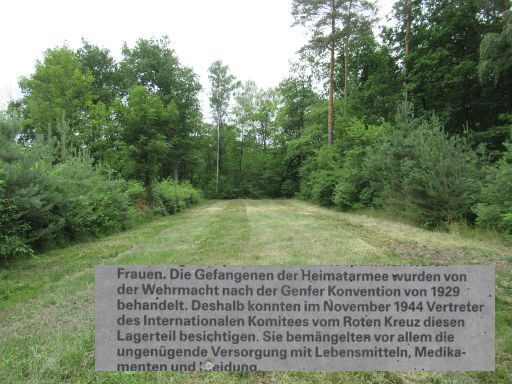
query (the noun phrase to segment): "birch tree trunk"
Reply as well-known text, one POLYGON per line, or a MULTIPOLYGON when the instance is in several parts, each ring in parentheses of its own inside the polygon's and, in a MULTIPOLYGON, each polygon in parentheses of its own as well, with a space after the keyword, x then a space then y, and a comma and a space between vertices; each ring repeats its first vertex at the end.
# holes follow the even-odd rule
POLYGON ((220 124, 217 124, 217 147, 216 166, 216 193, 218 193, 219 182, 220 168, 220 124))

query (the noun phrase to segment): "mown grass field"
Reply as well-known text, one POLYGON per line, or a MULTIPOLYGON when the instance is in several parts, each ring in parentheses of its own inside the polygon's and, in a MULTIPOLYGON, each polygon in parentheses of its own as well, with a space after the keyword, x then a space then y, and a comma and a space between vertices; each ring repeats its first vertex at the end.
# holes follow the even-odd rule
POLYGON ((159 219, 131 230, 96 241, 46 253, 32 259, 19 261, 0 267, 0 383, 317 383, 512 383, 512 248, 496 240, 478 239, 470 236, 431 232, 385 219, 356 214, 342 213, 294 200, 234 200, 230 201, 207 201, 184 213, 159 219), (424 264, 493 264, 497 266, 496 339, 497 370, 491 373, 222 373, 161 373, 135 374, 95 373, 94 368, 94 267, 98 264, 424 264))

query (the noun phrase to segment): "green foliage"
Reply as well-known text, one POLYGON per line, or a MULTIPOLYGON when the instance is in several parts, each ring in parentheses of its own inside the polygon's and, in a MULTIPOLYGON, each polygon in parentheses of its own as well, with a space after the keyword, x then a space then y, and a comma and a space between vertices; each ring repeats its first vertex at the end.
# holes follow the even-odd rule
MULTIPOLYGON (((484 98, 489 109, 494 113, 493 126, 479 133, 479 137, 482 142, 488 143, 488 148, 493 152, 494 158, 498 158, 507 149, 501 144, 509 138, 512 107, 512 67, 512 10, 505 13, 501 32, 489 32, 484 35, 480 45, 480 53, 478 71, 481 85, 485 89, 484 98)), ((510 2, 508 5, 510 9, 510 2)))
POLYGON ((281 140, 286 141, 298 139, 303 131, 305 123, 305 115, 307 108, 313 105, 317 100, 317 96, 312 89, 311 85, 312 81, 311 76, 306 76, 300 73, 300 76, 287 78, 280 83, 277 91, 280 96, 282 101, 282 105, 276 117, 277 124, 281 127, 283 136, 281 140))
POLYGON ((26 240, 27 233, 30 228, 28 224, 24 223, 20 218, 21 215, 17 209, 17 207, 10 201, 4 198, 4 194, 3 181, 0 173, 0 259, 5 258, 10 258, 18 256, 25 256, 32 255, 33 251, 26 240))
MULTIPOLYGON (((343 135, 337 139, 334 146, 323 146, 315 152, 303 153, 303 158, 300 164, 299 172, 300 178, 300 196, 326 206, 334 205, 340 208, 358 208, 371 204, 374 193, 364 167, 365 160, 373 145, 391 129, 388 124, 376 126, 372 125, 366 126, 361 120, 355 119, 343 121, 345 128, 343 135)), ((289 152, 287 156, 291 156, 294 152, 289 152)), ((295 152, 294 157, 300 154, 295 152)), ((298 141, 293 144, 298 145, 298 141)), ((299 147, 289 147, 298 149, 299 147)))
POLYGON ((59 196, 59 200, 55 207, 60 217, 64 222, 60 235, 72 239, 80 239, 92 235, 96 236, 127 228, 136 213, 131 203, 127 190, 126 182, 122 180, 117 180, 102 174, 93 166, 93 159, 86 153, 81 153, 65 162, 54 166, 51 170, 50 177, 56 186, 56 192, 59 196))
MULTIPOLYGON (((249 81, 241 85, 234 94, 235 103, 233 108, 234 124, 225 124, 218 129, 221 136, 220 149, 220 164, 219 186, 217 196, 213 190, 208 194, 225 198, 234 198, 242 196, 254 198, 282 196, 280 192, 283 174, 282 157, 283 152, 278 137, 277 126, 275 122, 279 99, 276 91, 272 89, 264 90, 258 88, 254 82, 249 81)), ((212 80, 219 81, 216 77, 212 75, 212 80)), ((222 87, 219 83, 214 87, 222 87)))
POLYGON ((2 249, 2 255, 17 256, 30 253, 30 247, 41 249, 92 236, 97 236, 128 227, 136 214, 128 195, 126 181, 116 179, 94 167, 92 158, 84 150, 73 156, 69 154, 64 161, 54 164, 56 151, 61 151, 55 140, 40 140, 33 143, 31 147, 26 147, 16 143, 15 139, 20 128, 20 123, 3 120, 0 124, 0 155, 1 183, 0 194, 2 217, 2 249))
MULTIPOLYGON (((324 127, 326 123, 327 111, 327 103, 323 102, 308 109, 304 117, 304 128, 299 138, 287 142, 283 163, 284 170, 282 192, 287 196, 292 196, 296 194, 303 198, 309 199, 311 190, 310 181, 310 177, 318 168, 316 160, 316 155, 321 149, 325 141, 325 131, 324 127)), ((331 171, 334 169, 329 163, 328 170, 331 171)))
POLYGON ((341 154, 341 165, 339 169, 336 173, 336 184, 333 197, 334 205, 342 209, 351 208, 360 208, 371 204, 376 191, 372 189, 364 164, 368 155, 377 141, 388 135, 391 128, 389 124, 375 125, 366 126, 362 121, 353 118, 347 126, 343 140, 338 142, 341 154))
POLYGON ((124 45, 123 50, 123 59, 120 65, 120 69, 118 85, 124 95, 129 95, 134 86, 143 86, 148 93, 159 97, 164 107, 175 109, 172 123, 165 134, 172 149, 165 158, 160 160, 161 164, 158 175, 161 179, 171 176, 176 179, 180 176, 190 178, 197 166, 196 148, 194 144, 194 138, 200 124, 201 114, 198 96, 201 86, 198 77, 191 68, 183 66, 170 46, 169 38, 165 36, 159 39, 139 39, 133 48, 124 45))
POLYGON ((128 181, 127 182, 127 193, 130 200, 134 204, 142 200, 145 200, 147 195, 143 185, 139 182, 135 180, 130 180, 128 181))
POLYGON ((417 119, 412 116, 412 105, 404 101, 397 116, 395 130, 370 151, 367 160, 367 169, 369 180, 378 192, 377 205, 390 210, 395 210, 427 227, 431 227, 459 220, 471 220, 473 216, 471 208, 475 203, 479 193, 482 174, 479 164, 479 157, 461 137, 447 135, 436 118, 426 119, 417 119))
POLYGON ((284 172, 284 179, 282 189, 282 194, 286 197, 292 197, 299 191, 300 187, 301 177, 300 170, 306 159, 314 154, 314 150, 311 146, 307 136, 304 136, 288 142, 286 148, 286 152, 283 160, 284 172))
MULTIPOLYGON (((229 140, 226 136, 230 134, 226 125, 228 118, 230 102, 234 91, 238 88, 240 84, 236 79, 229 71, 229 67, 224 65, 219 59, 210 65, 208 77, 211 85, 211 93, 209 99, 214 122, 216 126, 216 169, 215 194, 222 192, 221 183, 221 169, 225 161, 223 154, 226 144, 229 140)), ((223 183, 225 191, 227 189, 225 183, 223 183)))
POLYGON ((213 119, 218 126, 225 125, 228 114, 228 110, 233 91, 240 85, 232 74, 229 73, 229 67, 225 65, 219 60, 213 62, 209 68, 209 75, 208 75, 211 86, 210 105, 212 109, 213 119))
POLYGON ((487 33, 482 39, 480 47, 480 52, 479 75, 482 82, 492 80, 496 85, 501 81, 506 86, 510 86, 512 79, 512 11, 508 11, 505 16, 505 21, 502 33, 487 33))
POLYGON ((158 93, 164 103, 170 103, 174 98, 175 92, 178 90, 177 85, 180 67, 179 60, 170 46, 170 41, 166 36, 159 39, 139 39, 133 48, 128 47, 125 43, 122 50, 123 56, 123 60, 120 64, 120 70, 122 75, 124 92, 127 93, 132 86, 139 85, 143 86, 150 92, 158 93))
MULTIPOLYGON (((147 190, 142 183, 133 180, 129 181, 113 177, 109 169, 94 165, 94 160, 86 150, 82 150, 75 154, 54 139, 39 139, 27 147, 15 142, 22 125, 18 122, 0 119, 0 258, 10 258, 33 254, 32 248, 38 250, 64 244, 69 242, 102 235, 127 228, 133 223, 140 214, 148 209, 147 190), (60 161, 56 162, 58 156, 60 161)), ((201 193, 188 182, 177 183, 167 180, 156 184, 154 190, 149 192, 154 196, 152 209, 157 213, 168 214, 183 210, 201 200, 201 193)), ((148 102, 141 112, 144 116, 147 107, 151 112, 157 111, 157 115, 161 114, 163 108, 160 104, 148 102)))
POLYGON ((284 171, 281 158, 282 155, 274 149, 261 153, 258 146, 250 148, 253 149, 247 154, 246 163, 244 167, 245 176, 244 182, 238 184, 239 195, 246 196, 251 198, 276 197, 281 197, 282 180, 284 171))
POLYGON ((223 198, 300 197, 344 209, 374 206, 397 211, 428 227, 456 220, 477 220, 477 225, 510 232, 510 212, 508 192, 509 162, 503 160, 489 170, 484 181, 480 157, 459 134, 468 127, 476 144, 484 142, 491 161, 500 160, 510 129, 512 76, 510 55, 512 18, 507 1, 480 2, 398 0, 394 8, 396 25, 383 31, 384 46, 374 35, 373 1, 293 0, 292 13, 296 23, 310 28, 309 42, 291 68, 290 76, 277 87, 263 90, 250 80, 241 85, 220 60, 209 67, 210 96, 213 124, 202 121, 198 96, 202 86, 193 70, 181 64, 167 37, 138 40, 133 46, 123 46, 121 62, 115 62, 109 51, 85 41, 75 53, 66 47, 47 50, 32 74, 19 81, 24 97, 9 104, 8 115, 22 119, 22 124, 2 121, 0 152, 0 201, 3 253, 13 255, 55 244, 125 228, 138 214, 170 214, 185 208, 198 198, 192 186, 201 188, 206 196, 223 198), (327 100, 327 83, 323 92, 316 89, 326 77, 328 49, 333 53, 334 111, 327 100), (413 118, 411 105, 404 105, 394 124, 389 124, 403 91, 413 100, 418 119, 413 118), (333 111, 334 146, 326 146, 326 129, 333 111), (424 118, 435 112, 438 118, 424 118), (188 179, 192 184, 177 182, 188 179))
POLYGON ((474 137, 493 150, 503 151, 501 145, 505 138, 502 131, 493 128, 501 124, 499 115, 511 110, 509 85, 477 81, 478 77, 487 78, 498 70, 496 58, 501 57, 505 61, 509 60, 510 52, 503 49, 496 56, 496 33, 501 30, 504 22, 503 11, 510 8, 510 2, 505 0, 491 1, 399 0, 394 7, 395 27, 385 29, 384 38, 396 53, 395 61, 402 64, 405 77, 404 84, 414 104, 416 113, 420 116, 429 116, 433 111, 438 116, 447 132, 462 134, 466 125, 473 131, 479 134, 474 137), (409 14, 410 28, 406 28, 409 14), (406 46, 409 52, 405 53, 406 46))
POLYGON ((33 246, 39 246, 45 239, 52 240, 59 232, 62 227, 62 220, 58 215, 55 208, 59 201, 60 196, 56 193, 55 186, 50 177, 50 170, 56 148, 55 140, 50 140, 44 143, 38 142, 29 149, 15 143, 15 139, 21 128, 21 123, 14 121, 2 120, 0 124, 0 161, 4 183, 4 196, 18 211, 20 220, 30 226, 30 232, 26 233, 26 242, 33 246))
POLYGON ((174 214, 183 210, 199 202, 202 198, 201 193, 188 182, 183 182, 179 183, 171 180, 164 180, 159 182, 155 185, 153 190, 155 203, 154 208, 155 212, 162 214, 174 214))
POLYGON ((474 209, 477 216, 476 222, 479 227, 498 230, 512 235, 512 145, 509 144, 507 152, 501 161, 494 167, 489 168, 485 184, 478 202, 474 209))
POLYGON ((379 46, 371 31, 363 38, 361 37, 356 48, 351 58, 351 81, 352 85, 351 88, 350 110, 352 115, 363 119, 366 123, 377 124, 383 121, 390 121, 393 117, 400 101, 402 84, 401 79, 401 75, 397 64, 391 55, 387 47, 379 46))
POLYGON ((321 205, 328 206, 333 204, 333 194, 336 183, 336 174, 338 169, 339 159, 339 155, 333 146, 325 145, 319 149, 315 155, 307 159, 302 165, 300 171, 301 178, 300 191, 299 195, 303 198, 309 199, 321 205))
POLYGON ((26 124, 30 128, 29 135, 38 134, 48 135, 48 125, 54 125, 64 114, 73 128, 73 134, 69 137, 74 145, 78 146, 81 142, 81 124, 82 114, 89 104, 91 99, 92 85, 94 81, 93 75, 89 72, 85 72, 76 54, 67 47, 51 49, 46 51, 42 62, 37 62, 34 74, 29 77, 25 77, 20 80, 20 86, 25 96, 24 100, 26 124))
POLYGON ((309 26, 312 30, 312 35, 308 46, 321 52, 325 52, 330 42, 338 42, 344 38, 349 38, 356 28, 350 28, 350 26, 357 25, 359 21, 364 19, 375 10, 373 1, 363 0, 355 0, 351 1, 343 0, 294 0, 292 4, 292 14, 295 20, 295 25, 309 26), (333 19, 334 21, 334 32, 332 27, 333 19))
MULTIPOLYGON (((311 200, 321 205, 325 206, 329 206, 333 204, 333 199, 332 199, 335 186, 336 186, 336 174, 327 170, 320 170, 320 171, 313 173, 310 178, 308 184, 311 188, 310 193, 309 191, 311 200)), ((302 195, 305 195, 304 190, 303 191, 302 195)))
POLYGON ((81 65, 83 71, 92 75, 93 80, 91 88, 92 97, 92 102, 96 104, 101 103, 105 105, 110 105, 115 99, 119 90, 119 85, 120 75, 116 64, 109 50, 104 48, 99 47, 90 43, 82 38, 82 47, 77 50, 76 54, 81 65))
POLYGON ((135 86, 130 88, 127 105, 121 107, 122 121, 124 125, 123 140, 130 150, 130 154, 134 167, 132 176, 143 182, 149 194, 152 185, 158 175, 164 159, 170 153, 172 145, 172 137, 171 133, 172 127, 175 123, 177 112, 176 107, 173 103, 166 107, 158 95, 149 92, 142 86, 135 86))

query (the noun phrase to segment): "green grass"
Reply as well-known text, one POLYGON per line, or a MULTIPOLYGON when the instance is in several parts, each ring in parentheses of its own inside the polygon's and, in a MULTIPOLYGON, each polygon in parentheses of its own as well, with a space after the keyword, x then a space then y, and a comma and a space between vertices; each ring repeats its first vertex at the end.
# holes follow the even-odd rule
POLYGON ((159 219, 131 230, 104 238, 100 240, 42 254, 35 258, 13 262, 0 268, 0 383, 265 383, 439 383, 512 383, 512 249, 504 243, 483 237, 473 238, 466 233, 454 234, 431 232, 381 217, 352 213, 340 213, 295 200, 234 200, 230 201, 207 201, 184 213, 159 219), (95 373, 94 368, 94 266, 98 264, 477 264, 495 264, 497 269, 496 329, 497 355, 497 371, 490 373, 227 373, 156 373, 139 374, 95 373))

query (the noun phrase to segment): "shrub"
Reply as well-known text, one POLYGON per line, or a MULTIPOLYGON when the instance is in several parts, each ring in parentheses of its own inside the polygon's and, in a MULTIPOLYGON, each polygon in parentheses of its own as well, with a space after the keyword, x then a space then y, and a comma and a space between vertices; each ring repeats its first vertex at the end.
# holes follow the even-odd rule
POLYGON ((367 168, 368 176, 378 195, 375 202, 385 208, 397 211, 426 227, 432 227, 449 222, 474 218, 472 208, 478 197, 482 172, 480 164, 481 158, 468 144, 465 140, 457 136, 448 136, 443 130, 438 120, 434 117, 427 120, 413 119, 411 104, 406 102, 401 107, 398 115, 395 129, 390 136, 379 142, 369 154, 367 160, 367 168))
POLYGON ((336 179, 335 174, 331 171, 325 170, 321 170, 313 173, 310 177, 310 187, 311 185, 310 196, 311 200, 316 203, 325 206, 329 206, 333 204, 333 193, 336 183, 336 179))
MULTIPOLYGON (((66 140, 60 140, 60 147, 50 131, 46 139, 37 138, 30 146, 22 145, 16 141, 21 127, 19 122, 0 118, 0 258, 13 257, 32 254, 32 249, 39 250, 66 244, 68 242, 92 236, 98 236, 129 227, 139 214, 135 208, 146 211, 148 193, 139 182, 113 178, 110 172, 94 166, 94 161, 87 151, 81 151, 72 155, 66 146, 66 140)), ((156 184, 154 190, 150 191, 152 210, 157 213, 168 214, 180 211, 198 202, 202 195, 187 182, 177 183, 167 180, 156 184)), ((64 123, 62 129, 69 128, 64 123)))
POLYGON ((508 144, 508 149, 503 158, 495 167, 489 168, 485 183, 479 199, 479 203, 475 205, 474 210, 477 216, 476 224, 482 228, 495 229, 512 235, 512 145, 508 144))
POLYGON ((365 160, 374 143, 387 135, 390 128, 389 124, 375 125, 366 126, 361 120, 353 119, 344 131, 343 139, 338 144, 341 154, 340 168, 336 174, 336 185, 334 191, 333 201, 336 206, 343 209, 350 208, 358 208, 370 205, 376 192, 372 189, 364 166, 365 160))
POLYGON ((201 193, 191 185, 188 181, 179 183, 168 179, 156 183, 153 189, 154 199, 156 202, 154 209, 156 213, 171 214, 181 211, 200 201, 201 197, 201 193))
POLYGON ((56 206, 57 211, 64 220, 63 230, 68 238, 77 239, 91 235, 99 235, 127 228, 130 221, 136 214, 129 197, 126 181, 113 179, 108 175, 104 175, 94 168, 92 158, 85 153, 78 155, 52 168, 50 177, 55 184, 57 193, 62 197, 56 206))
POLYGON ((334 188, 336 184, 336 174, 339 168, 339 156, 335 147, 325 145, 318 150, 315 155, 308 158, 303 162, 299 172, 301 179, 299 197, 311 200, 321 205, 328 206, 333 204, 332 200, 334 188))
POLYGON ((87 153, 83 152, 70 157, 66 151, 60 151, 61 162, 55 164, 56 145, 54 139, 36 140, 29 148, 16 143, 16 130, 20 127, 15 122, 0 120, 0 164, 2 184, 1 196, 2 225, 10 227, 2 231, 2 252, 12 256, 30 253, 30 248, 41 249, 64 244, 69 241, 102 234, 125 228, 129 226, 136 213, 131 204, 126 181, 113 179, 108 173, 102 172, 93 166, 93 160, 87 153))
POLYGON ((135 203, 140 200, 145 200, 147 196, 146 197, 146 192, 141 182, 134 180, 130 180, 126 182, 127 195, 132 203, 135 203))
POLYGON ((147 197, 147 194, 145 189, 141 182, 134 180, 130 180, 126 182, 126 187, 127 191, 126 192, 131 203, 139 212, 143 213, 147 213, 150 209, 147 197))
POLYGON ((64 221, 57 212, 56 206, 61 199, 49 175, 49 171, 53 160, 51 153, 53 149, 50 142, 36 143, 29 148, 17 144, 15 139, 20 127, 19 121, 0 120, 0 161, 4 183, 3 189, 4 199, 8 201, 10 205, 15 207, 19 220, 30 227, 30 231, 17 231, 18 236, 23 238, 26 243, 33 247, 40 248, 46 243, 54 243, 62 230, 64 221))
POLYGON ((20 214, 15 206, 8 200, 3 197, 3 186, 4 182, 0 179, 0 259, 5 258, 11 258, 17 256, 25 256, 33 254, 33 250, 27 242, 26 239, 26 234, 30 227, 20 219, 20 214))

